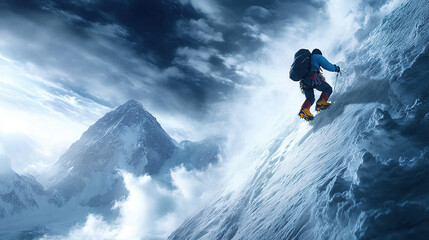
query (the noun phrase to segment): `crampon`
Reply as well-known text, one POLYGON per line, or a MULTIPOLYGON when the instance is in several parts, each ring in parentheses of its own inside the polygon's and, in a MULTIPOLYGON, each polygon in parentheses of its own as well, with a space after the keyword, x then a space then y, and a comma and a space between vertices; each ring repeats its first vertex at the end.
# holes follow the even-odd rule
POLYGON ((310 121, 314 119, 314 116, 310 113, 309 109, 305 108, 302 108, 298 115, 299 115, 300 118, 302 118, 307 121, 310 121))

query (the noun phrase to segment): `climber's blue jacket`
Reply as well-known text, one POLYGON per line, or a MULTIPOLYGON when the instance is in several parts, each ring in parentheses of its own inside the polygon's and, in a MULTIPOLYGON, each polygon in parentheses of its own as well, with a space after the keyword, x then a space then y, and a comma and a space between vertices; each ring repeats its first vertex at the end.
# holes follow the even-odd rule
POLYGON ((319 71, 321 67, 329 71, 333 72, 337 72, 339 68, 339 67, 334 65, 329 62, 326 58, 319 54, 313 54, 311 57, 311 71, 319 71))

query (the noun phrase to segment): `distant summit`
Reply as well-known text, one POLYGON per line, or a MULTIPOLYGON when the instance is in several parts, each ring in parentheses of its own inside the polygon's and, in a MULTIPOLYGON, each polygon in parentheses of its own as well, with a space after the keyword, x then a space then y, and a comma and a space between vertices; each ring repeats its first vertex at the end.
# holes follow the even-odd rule
POLYGON ((138 176, 146 174, 151 175, 164 175, 167 180, 171 168, 182 165, 189 169, 195 168, 200 169, 217 160, 220 149, 214 141, 206 141, 199 143, 194 143, 187 141, 182 144, 177 144, 164 130, 154 117, 146 111, 142 104, 135 100, 130 100, 124 104, 117 107, 100 119, 86 131, 78 141, 74 143, 59 159, 53 166, 47 175, 49 189, 59 194, 67 202, 73 199, 80 204, 92 207, 108 206, 128 193, 117 170, 124 170, 138 176))
POLYGON ((174 141, 167 135, 155 118, 150 113, 146 111, 142 104, 134 100, 130 100, 124 104, 117 107, 100 119, 85 132, 79 141, 91 141, 91 140, 95 142, 111 134, 115 135, 120 134, 120 131, 123 131, 125 127, 131 127, 139 125, 145 133, 158 133, 164 137, 174 145, 174 141))
POLYGON ((94 126, 98 125, 102 126, 106 126, 121 122, 122 124, 130 126, 131 125, 143 121, 149 121, 155 124, 156 119, 144 108, 142 104, 135 100, 129 100, 124 104, 117 107, 96 122, 94 126))
POLYGON ((85 205, 96 206, 100 204, 109 203, 124 194, 122 183, 117 173, 117 169, 122 169, 137 175, 147 174, 152 175, 158 173, 164 162, 170 158, 175 150, 177 144, 162 128, 153 116, 145 110, 141 103, 131 100, 114 109, 99 120, 86 131, 78 141, 74 143, 66 153, 62 155, 49 172, 49 187, 56 190, 67 200, 82 193, 77 201, 85 205))

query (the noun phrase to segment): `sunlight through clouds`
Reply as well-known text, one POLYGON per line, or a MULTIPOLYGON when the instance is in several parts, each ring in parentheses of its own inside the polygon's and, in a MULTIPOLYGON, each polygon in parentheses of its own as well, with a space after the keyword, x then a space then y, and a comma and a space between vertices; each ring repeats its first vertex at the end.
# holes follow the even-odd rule
MULTIPOLYGON (((2 138, 0 145, 7 146, 6 150, 3 146, 3 154, 7 154, 10 158, 12 162, 12 166, 16 171, 37 174, 43 170, 43 167, 49 166, 65 149, 70 144, 77 139, 86 128, 88 124, 92 123, 100 117, 108 108, 95 103, 59 86, 46 81, 34 74, 31 67, 23 66, 12 60, 3 61, 4 57, 0 61, 0 116, 0 135, 9 136, 15 135, 26 136, 29 140, 34 142, 35 150, 26 149, 32 153, 37 152, 37 155, 29 158, 32 154, 26 155, 24 154, 9 144, 12 138, 2 138)), ((23 144, 22 142, 15 142, 16 146, 23 144)))

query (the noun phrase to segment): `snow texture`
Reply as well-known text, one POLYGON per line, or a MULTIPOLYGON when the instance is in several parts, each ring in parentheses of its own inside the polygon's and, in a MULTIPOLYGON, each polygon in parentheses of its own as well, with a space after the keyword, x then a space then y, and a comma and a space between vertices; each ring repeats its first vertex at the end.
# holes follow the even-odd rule
POLYGON ((188 219, 170 236, 169 240, 190 239, 428 239, 429 235, 429 85, 429 1, 407 1, 385 17, 381 24, 357 50, 348 54, 344 66, 350 73, 339 78, 332 100, 333 104, 329 109, 321 113, 309 124, 303 123, 286 135, 282 129, 277 129, 280 134, 265 144, 260 144, 247 156, 247 160, 255 165, 245 185, 239 192, 227 191, 194 216, 188 219))

